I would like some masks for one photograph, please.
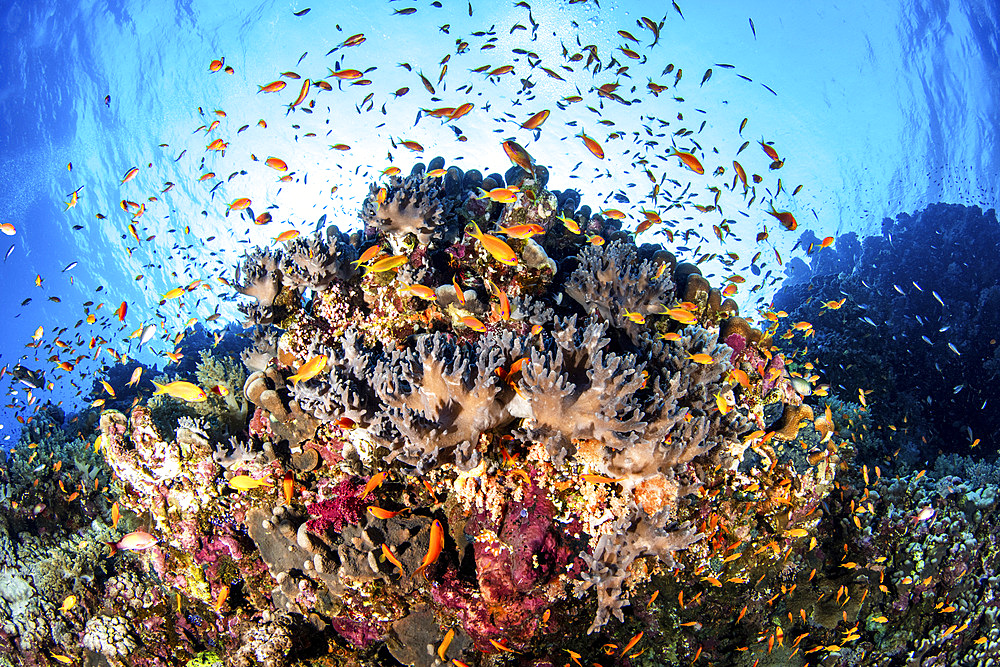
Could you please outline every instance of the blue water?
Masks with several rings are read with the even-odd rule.
[[[462,2],[322,3],[296,18],[306,2],[81,2],[32,0],[0,6],[0,222],[13,223],[17,233],[0,239],[11,253],[2,266],[0,366],[40,369],[53,387],[33,390],[5,375],[0,387],[10,387],[0,440],[16,440],[18,417],[29,418],[36,403],[51,400],[73,410],[86,406],[101,364],[114,362],[106,348],[162,366],[189,319],[221,313],[211,330],[239,317],[223,283],[247,245],[266,243],[285,230],[312,231],[321,215],[343,228],[352,227],[369,182],[392,163],[407,171],[414,162],[441,154],[453,165],[503,173],[510,165],[498,144],[514,136],[551,172],[550,188],[578,188],[591,208],[621,208],[638,224],[651,186],[637,159],[651,159],[657,177],[675,178],[707,206],[718,186],[723,215],[686,208],[662,215],[699,234],[670,244],[686,259],[729,251],[740,256],[730,268],[710,258],[702,269],[716,281],[735,272],[748,276],[737,297],[746,313],[767,302],[785,269],[777,263],[803,253],[794,243],[806,228],[818,236],[876,232],[882,218],[940,201],[995,207],[1000,190],[998,7],[989,1],[874,3],[681,3],[682,16],[662,2],[537,3],[530,9],[503,3]],[[314,80],[328,76],[328,68],[366,70],[372,85],[312,90],[305,104],[286,116],[302,79],[273,94],[256,92],[288,70]],[[681,127],[694,131],[707,170],[703,178],[660,156]],[[729,189],[735,152],[746,139],[751,145],[737,159],[764,178],[753,207]],[[477,105],[470,114],[448,125],[418,112],[468,102]],[[258,227],[225,206],[247,196],[257,216],[269,207],[275,221]],[[787,233],[763,211],[772,194],[777,208],[795,213],[800,228]],[[148,322],[160,325],[158,335],[141,354],[127,336]],[[553,111],[537,137],[517,125],[542,108]],[[574,135],[582,131],[602,142],[608,156],[599,162]],[[628,106],[596,96],[594,87],[617,81]],[[286,160],[294,180],[285,184],[263,161],[271,155]],[[774,172],[756,142],[771,141],[786,164]],[[710,227],[724,219],[736,220],[722,247]],[[516,72],[491,79],[473,69],[513,64]],[[657,47],[639,18],[664,19]],[[184,297],[159,305],[163,293],[204,280]],[[564,81],[550,77],[512,48],[533,53]],[[595,75],[584,69],[591,43],[605,68]],[[747,262],[760,249],[760,280],[747,273]],[[146,207],[138,219],[121,209],[122,199]],[[224,154],[204,150],[218,136],[231,144]],[[420,142],[423,154],[391,145],[399,139]],[[359,32],[365,42],[324,55]],[[234,74],[208,71],[215,58],[223,58]],[[684,71],[678,86],[664,68],[672,63]],[[671,87],[655,98],[645,86],[651,81]],[[419,71],[436,87],[438,102],[421,85]],[[771,237],[759,248],[753,239],[766,225]],[[64,211],[71,192],[82,187],[77,206]],[[121,325],[113,313],[124,301],[129,309]],[[585,101],[557,105],[558,99],[579,94]],[[26,348],[41,325],[40,348]],[[447,73],[440,84],[441,60],[450,53]],[[132,166],[139,170],[133,181],[119,183]],[[76,366],[70,373],[55,368],[67,359]],[[418,8],[411,16],[392,13],[406,6]],[[641,56],[637,61],[618,49],[624,45]],[[629,30],[639,45],[615,33]],[[210,135],[198,129],[220,120]]]

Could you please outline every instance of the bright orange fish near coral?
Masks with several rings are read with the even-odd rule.
[[[429,545],[428,550],[420,566],[414,572],[412,576],[416,576],[420,573],[426,574],[426,568],[435,562],[439,556],[444,546],[444,534],[442,525],[440,521],[436,519],[431,524]]]

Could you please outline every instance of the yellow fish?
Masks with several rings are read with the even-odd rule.
[[[63,602],[59,608],[60,611],[65,612],[71,609],[76,605],[77,599],[75,595],[70,594],[65,598]]]
[[[429,287],[421,284],[414,284],[401,287],[399,291],[402,293],[407,293],[426,300],[436,300],[437,296],[435,290]]]
[[[580,234],[581,232],[580,228],[577,222],[570,218],[563,216],[557,216],[558,219],[563,222],[564,226],[571,232],[575,234]]]
[[[243,491],[250,490],[263,486],[273,486],[272,484],[262,479],[258,480],[246,475],[239,475],[229,480],[229,485],[235,489]]]
[[[698,319],[694,313],[682,308],[674,308],[663,311],[663,313],[679,323],[687,325],[697,323]]]
[[[171,300],[176,298],[180,296],[186,292],[185,288],[181,287],[177,287],[169,291],[162,296],[163,300]]]
[[[375,273],[384,272],[392,270],[407,263],[408,259],[407,255],[394,255],[380,260],[369,266],[365,266],[363,276],[373,272]]]
[[[163,385],[153,381],[157,389],[153,395],[164,394],[180,400],[191,402],[198,402],[207,400],[207,395],[201,388],[192,383],[184,381],[176,381]]]
[[[719,393],[714,394],[716,400],[718,411],[723,415],[727,414],[733,409],[729,405],[725,397],[724,397]]]
[[[645,324],[645,318],[643,314],[636,312],[632,312],[624,308],[622,315],[626,318],[638,324]]]
[[[317,375],[325,369],[328,359],[327,355],[317,355],[300,366],[295,374],[289,377],[294,387],[300,381],[307,381]]]
[[[714,359],[711,354],[703,353],[697,353],[695,354],[689,354],[687,358],[699,364],[709,364],[714,363]]]
[[[74,660],[68,656],[62,654],[50,653],[53,658],[58,661],[65,664],[71,664]]]
[[[516,266],[518,262],[517,257],[512,248],[507,243],[496,237],[482,232],[474,221],[466,229],[466,233],[478,240],[487,252],[497,260],[503,264],[512,266]]]
[[[225,585],[220,589],[214,605],[214,609],[217,613],[221,610],[227,599],[229,595],[230,591],[230,585]]]

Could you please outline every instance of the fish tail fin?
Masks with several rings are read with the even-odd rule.
[[[151,380],[156,388],[153,395],[158,395],[167,393],[166,390],[165,385],[162,385],[156,382]]]

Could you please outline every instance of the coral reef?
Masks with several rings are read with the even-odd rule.
[[[575,191],[547,192],[547,173],[513,170],[504,177],[449,168],[440,159],[373,186],[360,214],[366,228],[349,236],[333,226],[276,251],[255,249],[246,256],[230,286],[244,298],[251,342],[191,345],[162,381],[184,380],[202,387],[208,399],[191,403],[167,394],[101,406],[71,436],[54,406],[42,412],[9,458],[4,502],[16,511],[0,527],[0,649],[12,655],[55,654],[124,663],[287,667],[326,655],[345,664],[491,664],[514,651],[526,665],[565,663],[566,650],[602,665],[614,654],[625,664],[675,664],[701,654],[718,665],[762,658],[802,665],[813,656],[862,665],[880,641],[879,665],[902,659],[930,664],[961,636],[960,659],[978,660],[996,646],[993,601],[974,592],[991,588],[996,471],[965,459],[942,457],[934,475],[890,477],[870,461],[887,437],[863,392],[855,405],[828,394],[812,364],[772,326],[756,329],[698,270],[657,245],[638,246],[618,221],[591,214]],[[480,195],[506,182],[519,188],[505,204]],[[592,236],[571,233],[559,214]],[[879,618],[906,618],[898,630]]]
[[[955,205],[936,204],[916,213],[883,220],[881,234],[865,238],[859,248],[855,238],[839,239],[832,248],[817,251],[810,271],[804,267],[792,274],[792,280],[776,294],[774,307],[789,312],[780,329],[779,344],[796,333],[791,323],[808,320],[813,326],[814,348],[822,350],[824,379],[851,397],[864,389],[876,427],[885,434],[886,454],[902,446],[909,464],[921,467],[929,462],[908,433],[917,433],[942,445],[946,452],[969,453],[975,441],[980,452],[997,453],[1000,416],[990,406],[994,398],[995,378],[1000,368],[1000,352],[996,332],[1000,330],[1000,273],[992,250],[1000,241],[1000,228],[994,211]],[[834,310],[821,304],[843,300]],[[851,258],[846,271],[841,257]]]

